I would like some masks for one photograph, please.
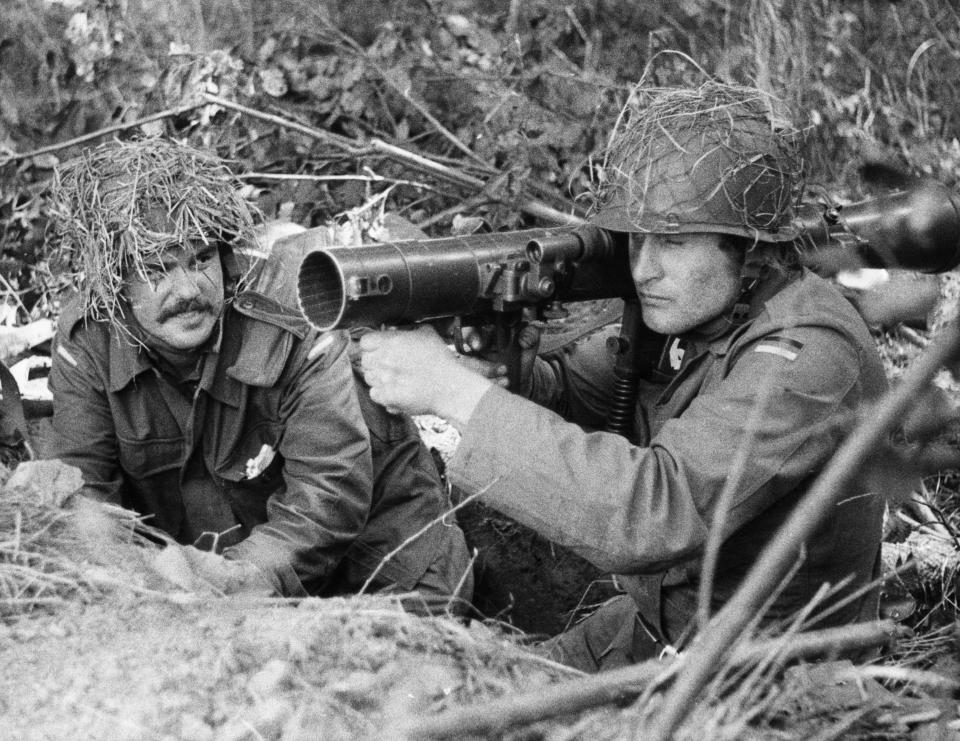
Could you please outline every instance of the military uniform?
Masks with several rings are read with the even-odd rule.
[[[300,253],[278,245],[241,292],[226,303],[218,332],[193,375],[185,379],[166,371],[162,362],[103,323],[84,318],[73,304],[63,312],[55,344],[50,384],[54,397],[52,454],[81,468],[86,494],[132,508],[180,542],[220,550],[227,558],[249,560],[270,575],[284,595],[339,593],[358,589],[388,554],[450,508],[436,469],[410,418],[390,415],[370,401],[362,382],[355,380],[348,357],[349,338],[339,333],[319,338],[297,311],[294,281]],[[462,581],[461,597],[469,599],[468,557],[463,537],[456,525],[439,521],[380,566],[374,585],[400,591],[418,590],[428,603],[445,602]],[[323,350],[309,357],[318,340]]]
[[[755,293],[748,320],[707,339],[675,338],[667,348],[677,372],[668,383],[641,382],[632,440],[602,430],[613,386],[612,360],[602,332],[540,360],[535,369],[531,403],[491,387],[473,413],[447,472],[453,483],[469,492],[484,491],[484,501],[605,569],[626,576],[620,580],[635,600],[620,599],[605,608],[594,622],[605,626],[568,642],[565,659],[588,670],[648,657],[659,644],[678,641],[694,613],[702,553],[718,499],[726,484],[733,486],[713,592],[714,611],[730,597],[763,548],[851,429],[858,408],[884,391],[886,380],[873,342],[861,318],[831,285],[807,271],[794,281],[769,281]],[[862,587],[877,575],[883,498],[853,486],[797,556],[797,569],[769,606],[767,620],[790,617],[824,585],[850,578],[839,597]],[[836,625],[876,614],[875,588],[831,613],[819,625]],[[735,471],[734,462],[745,447],[745,465]]]

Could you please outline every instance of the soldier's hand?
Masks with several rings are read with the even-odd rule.
[[[469,326],[462,330],[463,343],[473,354],[458,356],[462,364],[489,378],[499,385],[523,396],[529,396],[532,387],[533,371],[540,341],[542,322],[537,321],[523,324],[518,336],[518,343],[521,350],[519,383],[515,389],[508,382],[508,367],[495,358],[498,354],[495,350],[484,352],[479,330]]]
[[[421,326],[412,330],[392,330],[366,333],[360,340],[361,369],[367,383],[371,388],[371,398],[391,411],[412,414],[433,413],[446,419],[455,426],[463,427],[484,394],[503,369],[499,366],[475,359],[459,358],[450,350],[432,327]]]
[[[507,372],[507,367],[501,363],[478,356],[459,354],[455,356],[461,366],[486,378],[503,387],[508,387]]]
[[[271,576],[255,565],[247,561],[227,559],[220,555],[188,546],[171,544],[154,554],[152,561],[153,570],[165,580],[187,591],[196,593],[231,594],[243,594],[253,596],[270,596],[278,593],[278,588]]]

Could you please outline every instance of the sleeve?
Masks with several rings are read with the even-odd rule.
[[[72,339],[67,331],[60,331],[54,341],[49,385],[53,398],[53,416],[50,449],[51,455],[79,468],[84,478],[84,494],[103,501],[120,504],[123,481],[114,424],[107,396],[105,377],[91,357],[88,344]]]
[[[538,404],[554,411],[566,419],[588,427],[601,427],[605,422],[613,386],[613,378],[611,356],[606,347],[606,339],[619,333],[619,324],[537,358],[533,371],[533,380],[529,398]]]
[[[724,535],[728,535],[820,469],[852,422],[852,415],[861,397],[859,350],[839,333],[819,326],[789,329],[789,350],[762,339],[746,347],[726,376],[699,394],[680,415],[666,422],[648,447],[637,447],[615,433],[587,432],[529,401],[511,397],[500,388],[490,388],[470,420],[448,471],[452,481],[470,492],[485,491],[485,501],[556,542],[571,547],[599,567],[621,573],[659,571],[697,555],[705,541],[713,507],[728,479],[735,488]],[[738,459],[746,462],[736,470],[731,465]]]
[[[339,336],[328,350],[311,359],[306,356],[312,343],[302,342],[291,359],[294,369],[290,375],[280,401],[280,420],[283,430],[277,452],[283,460],[282,476],[285,484],[267,500],[267,521],[254,527],[247,538],[224,551],[226,557],[251,561],[280,579],[285,594],[303,594],[305,585],[315,589],[327,579],[366,524],[372,501],[372,467],[369,435],[361,413],[343,338]]]

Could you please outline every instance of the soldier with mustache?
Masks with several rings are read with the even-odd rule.
[[[60,169],[55,180],[53,223],[59,258],[79,290],[59,317],[50,382],[54,400],[52,454],[82,470],[86,495],[132,508],[179,543],[223,556],[193,560],[228,589],[288,595],[351,593],[370,581],[370,589],[416,594],[405,602],[413,609],[458,609],[470,596],[469,560],[461,531],[442,517],[450,504],[434,463],[409,417],[388,414],[369,400],[366,387],[352,372],[346,335],[337,333],[318,338],[298,312],[293,281],[299,255],[280,244],[267,251],[258,242],[251,207],[241,198],[223,162],[207,152],[165,139],[109,143],[86,151]]]

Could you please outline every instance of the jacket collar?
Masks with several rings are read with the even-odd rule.
[[[716,356],[723,356],[727,354],[737,339],[749,332],[751,327],[756,323],[756,319],[766,310],[769,302],[779,300],[783,292],[790,292],[791,287],[802,281],[806,274],[799,277],[790,278],[777,275],[761,282],[753,291],[753,295],[745,318],[736,324],[732,322],[711,337],[690,339],[691,343],[696,349],[697,353],[707,351]]]
[[[149,357],[145,347],[138,343],[131,337],[121,333],[112,327],[109,332],[109,341],[111,345],[109,355],[109,389],[113,394],[123,389],[140,374],[155,369]]]
[[[226,404],[237,406],[242,398],[242,387],[249,386],[268,388],[274,386],[280,378],[297,343],[305,337],[307,332],[306,322],[301,315],[258,293],[248,291],[239,295],[227,308],[222,341],[219,354],[208,358],[208,367],[212,362],[216,369],[210,377],[205,371],[201,384],[213,397]]]
[[[112,346],[109,355],[109,383],[111,392],[117,392],[124,388],[140,374],[149,371],[159,373],[162,360],[145,345],[136,339],[135,328],[131,328],[131,334],[125,334],[111,327],[109,335]],[[218,354],[222,342],[225,308],[215,326],[215,337],[211,345],[203,351],[209,359]]]
[[[307,327],[303,318],[258,294],[243,294],[225,308],[220,320],[217,340],[207,353],[201,373],[200,386],[219,401],[234,406],[240,403],[240,385],[270,387],[276,383],[284,369],[295,342],[306,335]],[[111,345],[109,356],[109,384],[111,393],[120,391],[142,373],[159,371],[148,350],[130,338],[112,329],[109,333]]]

